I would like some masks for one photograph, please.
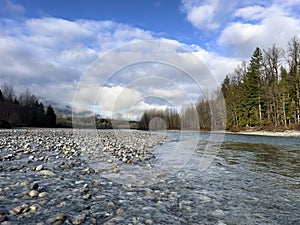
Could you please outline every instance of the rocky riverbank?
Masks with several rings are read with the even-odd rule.
[[[137,186],[119,183],[104,177],[104,173],[121,174],[123,166],[138,165],[150,170],[156,160],[150,149],[160,144],[165,140],[165,136],[140,132],[133,132],[100,130],[96,138],[88,131],[81,130],[75,133],[71,130],[63,129],[18,129],[16,130],[0,130],[0,224],[6,225],[25,224],[36,224],[41,225],[56,224],[186,224],[199,221],[201,216],[203,221],[209,221],[215,224],[224,217],[225,213],[216,206],[207,211],[207,214],[199,215],[199,208],[216,201],[207,192],[199,190],[190,191],[192,179],[189,181],[185,179],[174,177],[165,179],[157,176],[157,181],[153,185]],[[90,164],[91,159],[103,162],[106,166],[102,168],[95,167]]]
[[[264,131],[245,131],[237,132],[237,134],[256,135],[269,136],[288,137],[295,137],[300,138],[300,131],[292,130],[287,130],[285,131],[280,132]],[[231,133],[233,132],[228,132]]]

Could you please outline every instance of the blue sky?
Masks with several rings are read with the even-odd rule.
[[[117,47],[136,41],[154,40],[167,42],[185,46],[209,68],[215,80],[219,83],[243,60],[248,60],[256,46],[267,49],[274,44],[281,47],[286,48],[288,41],[294,36],[300,37],[300,0],[243,0],[230,1],[224,0],[116,0],[105,1],[101,0],[53,1],[28,0],[24,1],[8,0],[0,0],[0,83],[8,81],[13,83],[19,92],[28,88],[43,99],[48,99],[62,105],[71,104],[81,79],[93,62],[106,53]],[[116,78],[114,87],[105,87],[103,103],[99,110],[103,115],[108,115],[112,109],[109,102],[113,101],[110,96],[116,97],[116,93],[123,93],[123,103],[127,99],[131,99],[127,104],[135,104],[136,116],[144,109],[161,106],[142,99],[141,90],[135,90],[128,88],[126,83],[118,83]],[[178,100],[180,91],[195,90],[186,79],[178,80],[177,86],[169,89],[157,82],[155,88],[149,88],[147,94],[156,93],[161,100],[166,100],[174,106],[181,104],[174,98],[168,99],[173,92]],[[95,92],[88,90],[84,94],[84,101],[90,98],[104,86],[99,79],[99,87],[95,88]],[[133,68],[129,75],[134,71],[136,79],[143,77],[141,68]],[[193,100],[200,95],[199,91],[190,91],[189,94]],[[150,69],[158,73],[168,73],[162,65],[160,70]],[[120,76],[127,77],[123,70]]]

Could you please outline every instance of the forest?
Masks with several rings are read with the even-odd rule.
[[[54,110],[50,104],[46,108],[41,101],[40,103],[37,98],[33,93],[32,95],[28,89],[24,92],[18,96],[15,93],[14,87],[11,84],[5,83],[1,86],[0,93],[0,127],[8,128],[16,126],[37,127],[56,127],[56,115]]]
[[[140,129],[149,129],[148,125],[152,118],[157,117],[162,118],[166,123],[167,129],[213,130],[226,128],[227,130],[236,131],[253,129],[260,130],[273,130],[300,129],[300,42],[297,37],[293,37],[287,44],[287,48],[278,47],[274,45],[268,49],[261,50],[258,46],[254,51],[252,56],[248,62],[244,60],[232,73],[227,74],[219,90],[215,90],[209,97],[201,97],[195,105],[187,106],[180,113],[170,109],[164,111],[152,109],[144,112],[140,122]],[[225,99],[225,111],[223,104]]]

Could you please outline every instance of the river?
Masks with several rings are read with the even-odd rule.
[[[199,209],[199,222],[210,223],[208,212],[216,208],[224,212],[224,217],[220,216],[225,224],[300,224],[300,138],[294,138],[244,135],[234,134],[217,134],[185,132],[168,132],[169,139],[167,143],[158,149],[156,153],[161,154],[162,158],[166,157],[165,152],[178,148],[190,148],[190,159],[185,161],[185,165],[176,173],[182,176],[188,174],[194,179],[191,183],[191,189],[195,192],[200,191],[215,200]],[[207,169],[203,171],[199,170],[199,166],[203,157],[203,153],[207,145],[216,147],[214,152],[207,152],[207,154],[213,155],[213,160]],[[173,157],[173,163],[167,163],[170,168],[180,162],[176,158],[186,158],[179,153],[176,157]],[[183,146],[179,146],[178,142],[184,142]]]

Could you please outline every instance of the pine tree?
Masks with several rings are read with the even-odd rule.
[[[262,124],[262,111],[261,88],[261,74],[263,58],[261,50],[257,47],[254,52],[251,58],[249,66],[247,72],[244,77],[243,82],[243,101],[241,102],[243,109],[241,116],[242,118],[241,122],[242,122],[241,126],[254,126]]]
[[[48,125],[51,127],[55,127],[56,125],[56,115],[54,110],[51,105],[48,105],[47,110],[47,114],[46,112],[48,120]]]

